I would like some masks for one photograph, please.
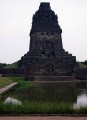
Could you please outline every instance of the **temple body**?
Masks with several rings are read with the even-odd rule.
[[[71,54],[70,54],[63,49],[62,39],[61,32],[62,34],[62,30],[60,27],[58,23],[58,19],[57,15],[55,15],[54,11],[52,11],[50,7],[50,3],[41,3],[38,11],[33,15],[32,28],[30,32],[30,45],[29,52],[22,57],[21,60],[21,68],[26,69],[28,75],[33,76],[51,76],[49,75],[58,76],[67,76],[72,75],[74,68],[76,65],[76,57]]]

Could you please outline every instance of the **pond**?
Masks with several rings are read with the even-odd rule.
[[[19,84],[14,88],[6,95],[5,94],[4,100],[5,102],[5,98],[6,100],[8,96],[9,97],[13,99],[17,99],[17,100],[21,101],[22,104],[32,102],[50,102],[54,103],[54,102],[59,104],[62,103],[67,103],[72,104],[74,108],[78,108],[82,106],[86,106],[87,104],[87,82],[59,82],[55,81],[57,82],[30,82],[33,84],[28,87],[28,84],[26,87],[22,85]]]

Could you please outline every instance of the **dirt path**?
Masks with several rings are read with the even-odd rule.
[[[0,116],[0,120],[87,120],[87,117],[66,117],[52,116],[22,116],[24,117],[20,116],[2,116],[1,118]]]

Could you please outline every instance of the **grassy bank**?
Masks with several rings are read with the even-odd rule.
[[[22,77],[0,77],[0,88],[12,83],[13,82],[18,82],[26,80]]]
[[[79,67],[82,68],[87,68],[87,65],[80,62],[78,62]]]
[[[4,67],[5,68],[19,68],[20,64],[20,60],[16,62],[15,62]]]
[[[73,107],[68,104],[64,104],[50,103],[35,103],[31,102],[30,104],[25,104],[20,106],[18,105],[6,105],[2,103],[0,103],[0,114],[3,115],[7,114],[8,115],[12,115],[10,114],[14,115],[17,114],[15,115],[19,114],[17,115],[26,114],[48,114],[46,115],[51,114],[71,114],[69,115],[76,114],[76,115],[83,114],[87,114],[87,107],[78,109],[74,109]]]
[[[6,77],[0,77],[0,88],[9,84],[13,82],[14,80],[12,78]]]

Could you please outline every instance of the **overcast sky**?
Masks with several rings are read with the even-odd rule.
[[[62,40],[64,49],[73,55],[76,56],[77,61],[82,61],[87,60],[87,0],[0,0],[0,63],[12,63],[19,60],[24,54],[28,52],[29,48],[29,43],[30,39],[29,34],[31,27],[32,21],[32,17],[36,10],[37,11],[38,9],[41,1],[42,2],[50,2],[51,8],[58,16],[59,24],[61,27],[63,31],[62,34]]]

